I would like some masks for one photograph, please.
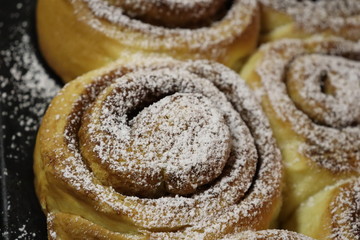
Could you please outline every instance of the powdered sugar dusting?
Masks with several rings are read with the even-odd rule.
[[[357,0],[319,0],[315,1],[307,0],[302,1],[294,0],[258,0],[263,4],[279,11],[284,12],[292,16],[297,23],[306,31],[312,33],[316,33],[320,31],[329,29],[339,34],[343,34],[348,37],[355,39],[358,39],[360,35],[360,2]]]
[[[330,39],[314,38],[306,41],[294,40],[286,40],[263,47],[264,58],[257,70],[263,83],[266,93],[269,97],[272,106],[280,118],[291,123],[292,129],[306,140],[299,150],[320,165],[332,171],[359,172],[360,168],[360,132],[358,111],[359,83],[358,60],[355,55],[360,52],[360,45],[355,43],[335,38]],[[300,100],[304,98],[304,103]]]
[[[17,121],[18,121],[25,131],[36,131],[38,127],[39,121],[43,115],[49,100],[58,92],[59,88],[53,81],[49,81],[50,78],[37,58],[34,53],[34,49],[30,43],[30,37],[21,29],[18,30],[22,32],[22,37],[20,41],[16,42],[8,49],[0,52],[4,65],[9,68],[11,76],[0,76],[0,86],[3,91],[1,91],[1,99],[4,104],[12,104],[16,102],[20,102],[17,106],[13,106],[13,115],[18,117]],[[18,113],[25,109],[30,111],[29,115],[22,115]],[[6,112],[2,112],[2,114],[11,114]],[[6,90],[11,88],[11,92]],[[38,97],[42,101],[37,100]],[[48,101],[43,101],[44,99]]]
[[[251,231],[246,231],[239,233],[227,236],[222,240],[260,240],[264,239],[271,240],[311,240],[312,238],[297,233],[284,230],[262,230],[264,231],[259,231],[255,232]]]
[[[340,186],[337,194],[330,204],[331,213],[332,221],[331,226],[332,226],[330,239],[344,239],[342,238],[360,240],[360,179],[356,179],[348,183]]]
[[[220,65],[208,62],[199,61],[182,63],[173,60],[155,67],[149,62],[144,64],[142,71],[126,66],[130,73],[124,75],[106,74],[102,77],[93,79],[81,94],[98,93],[94,96],[84,95],[70,98],[73,102],[68,105],[70,113],[62,137],[55,133],[42,140],[48,143],[66,138],[66,149],[47,149],[45,144],[42,148],[46,153],[42,156],[51,156],[54,166],[54,174],[63,180],[67,187],[78,194],[86,196],[94,212],[112,212],[116,215],[131,219],[131,224],[151,234],[154,239],[172,239],[181,236],[190,239],[201,239],[207,236],[219,237],[224,232],[234,231],[236,226],[241,229],[252,229],[262,220],[259,216],[265,211],[272,211],[278,201],[272,202],[280,196],[281,168],[279,152],[276,148],[267,120],[248,89],[235,73]],[[157,185],[149,186],[156,170],[161,167],[174,174],[167,179],[178,189],[185,182],[195,193],[165,195],[159,198],[140,198],[136,195],[127,196],[116,191],[114,187],[104,184],[94,169],[93,163],[110,171],[109,176],[117,184],[116,177],[124,178],[117,173],[112,175],[112,171],[142,174],[149,174],[138,185],[153,190]],[[68,85],[54,101],[60,103],[62,98],[69,99],[67,90],[81,81],[76,80]],[[141,107],[140,112],[131,118],[131,110],[150,100],[150,105]],[[82,134],[88,130],[94,138],[84,142]],[[90,150],[97,160],[92,161],[85,152]],[[124,142],[131,144],[129,149],[119,144]],[[130,142],[134,135],[140,141],[136,143]],[[209,167],[216,163],[220,161],[220,168]],[[80,147],[76,136],[80,128],[80,143]],[[92,112],[96,109],[100,110],[100,116]],[[52,105],[49,110],[56,111],[56,106]],[[206,155],[197,149],[207,150]],[[84,151],[84,144],[91,149]],[[153,231],[157,229],[168,229],[165,231]],[[243,225],[252,221],[254,225]],[[104,136],[93,134],[103,132]],[[198,119],[197,114],[201,115],[202,121]],[[128,161],[129,156],[135,160]],[[207,168],[213,172],[208,174]],[[47,131],[46,126],[41,131]],[[221,168],[222,161],[226,161]],[[113,84],[100,84],[106,82]]]
[[[198,185],[204,185],[220,175],[229,155],[230,135],[222,115],[212,106],[211,102],[205,99],[200,95],[180,94],[165,98],[158,103],[148,107],[132,120],[128,119],[126,113],[131,111],[144,102],[152,98],[152,95],[160,95],[174,91],[170,80],[165,77],[166,73],[146,72],[141,75],[119,80],[114,86],[113,94],[99,97],[101,101],[95,104],[95,109],[91,110],[90,122],[84,139],[80,138],[83,143],[95,142],[94,151],[102,164],[111,165],[110,170],[118,175],[123,174],[126,179],[118,180],[122,186],[116,187],[116,183],[112,182],[112,186],[118,189],[128,188],[133,185],[137,192],[143,196],[152,189],[160,195],[161,188],[175,194],[188,194],[195,191]],[[139,78],[144,81],[131,82],[131,78]],[[178,79],[183,79],[185,74],[180,72]],[[118,159],[130,159],[124,161],[118,162]],[[184,92],[189,88],[188,82]],[[98,109],[98,105],[103,106],[102,109]],[[136,149],[131,152],[127,149]],[[165,82],[160,81],[160,76]],[[141,185],[138,189],[135,185]],[[130,121],[128,126],[126,121]],[[110,150],[107,146],[112,146]]]
[[[1,214],[2,220],[0,230],[0,236],[5,239],[34,239],[42,237],[39,227],[43,224],[35,225],[32,224],[35,219],[39,220],[41,215],[36,215],[38,210],[37,206],[31,205],[31,201],[24,202],[20,194],[24,194],[23,190],[27,190],[27,194],[33,194],[32,163],[32,154],[35,135],[40,123],[42,117],[50,101],[60,88],[54,82],[44,68],[37,55],[33,40],[28,34],[30,22],[26,21],[21,22],[18,16],[25,13],[20,11],[23,7],[22,3],[10,4],[4,9],[9,9],[9,6],[16,5],[17,12],[7,13],[6,24],[0,23],[1,46],[0,55],[0,91],[1,125],[0,138],[3,138],[3,142],[4,156],[0,156],[2,162],[0,164],[4,172],[0,177],[2,185],[2,192],[3,202]],[[22,213],[18,216],[20,204],[22,207]],[[27,6],[26,9],[32,8],[31,6]]]
[[[49,234],[49,239],[53,239],[53,240],[57,239],[57,233],[53,230],[53,226],[54,214],[52,213],[48,213],[47,216],[47,223],[49,231],[48,230]]]
[[[70,0],[79,19],[99,31],[131,48],[135,46],[145,50],[150,49],[157,51],[180,51],[183,49],[187,49],[193,54],[201,53],[209,56],[213,58],[224,57],[226,53],[226,46],[232,43],[242,35],[245,30],[252,22],[254,17],[257,12],[257,5],[256,0],[235,0],[225,15],[221,20],[213,22],[210,26],[192,29],[180,28],[168,28],[160,26],[152,25],[130,17],[124,13],[122,8],[102,0]],[[194,4],[187,1],[181,4],[187,6]],[[104,19],[115,25],[111,26],[103,22]],[[148,4],[143,4],[141,8],[145,8]],[[132,0],[130,5],[137,5]],[[174,1],[165,1],[170,3]]]
[[[197,27],[209,24],[218,18],[225,9],[226,4],[226,0],[196,0],[190,1],[168,0],[163,1],[153,0],[117,0],[112,3],[116,6],[121,7],[125,14],[133,18],[136,18],[149,23],[169,27]]]
[[[322,124],[339,128],[354,125],[360,125],[360,70],[360,63],[356,61],[346,59],[336,56],[325,56],[315,54],[311,55],[298,57],[289,65],[289,69],[287,73],[287,84],[289,93],[297,106],[303,111],[307,113],[312,119]]]

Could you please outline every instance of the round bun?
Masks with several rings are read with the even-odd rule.
[[[48,215],[50,236],[55,235],[66,238],[87,234],[92,237],[102,233],[107,237],[122,233],[130,239],[149,236],[155,239],[217,239],[236,230],[258,230],[270,227],[276,218],[281,204],[282,170],[280,153],[275,144],[267,119],[249,89],[236,73],[220,64],[204,61],[182,62],[170,59],[142,59],[127,63],[119,62],[87,74],[69,83],[52,102],[43,120],[37,139],[35,153],[35,168],[37,192],[43,208]]]
[[[219,0],[184,1],[174,0],[159,1],[147,0],[126,1],[86,0],[39,0],[37,11],[37,26],[39,42],[42,53],[49,64],[62,79],[67,82],[82,74],[110,63],[120,58],[125,61],[133,55],[147,56],[152,55],[170,56],[180,59],[209,59],[218,61],[232,68],[237,68],[242,59],[251,53],[256,48],[260,25],[258,6],[256,0],[237,0],[233,1]]]

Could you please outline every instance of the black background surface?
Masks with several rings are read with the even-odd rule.
[[[19,86],[27,86],[22,81],[33,81],[36,85],[37,75],[22,77],[32,69],[20,68],[20,77],[15,77],[11,69],[14,64],[20,65],[16,59],[5,60],[4,53],[11,51],[11,47],[20,41],[24,35],[29,36],[28,53],[32,54],[39,62],[38,67],[48,74],[42,79],[43,87],[47,80],[50,87],[63,86],[59,80],[46,65],[39,52],[36,37],[35,16],[36,0],[0,0],[0,53],[0,99],[0,169],[1,194],[0,203],[0,239],[46,239],[46,221],[45,216],[42,212],[35,193],[33,167],[33,152],[37,127],[41,119],[42,114],[50,100],[52,96],[42,96],[40,91],[34,91],[20,90]],[[20,123],[20,119],[30,120],[33,128],[28,128]],[[31,111],[31,107],[37,105],[37,112]],[[56,94],[53,90],[50,94]]]

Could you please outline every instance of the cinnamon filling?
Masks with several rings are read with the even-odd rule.
[[[232,1],[228,0],[194,0],[190,1],[188,0],[184,1],[178,0],[134,0],[108,0],[111,4],[122,9],[125,14],[130,17],[152,25],[161,26],[171,28],[196,28],[208,26],[213,22],[222,18],[230,6]]]

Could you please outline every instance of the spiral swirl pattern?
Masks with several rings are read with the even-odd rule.
[[[284,205],[281,215],[281,221],[286,222],[291,213],[305,200],[327,186],[332,185],[341,180],[360,175],[360,141],[359,106],[360,87],[359,56],[360,44],[339,38],[318,36],[304,40],[296,40],[286,39],[265,45],[258,50],[243,68],[241,75],[255,91],[270,121],[276,139],[282,154],[285,165],[286,180],[286,187],[284,191]]]
[[[356,0],[300,0],[259,0],[265,7],[287,15],[293,19],[297,26],[301,28],[304,32],[315,34],[324,31],[328,31],[339,36],[342,36],[348,39],[358,40],[360,36],[359,26],[360,14],[360,2]]]
[[[275,145],[268,123],[261,110],[243,81],[233,72],[221,65],[203,61],[187,62],[153,60],[151,64],[138,62],[121,67],[117,65],[96,72],[96,77],[85,76],[69,84],[53,102],[45,117],[39,134],[38,147],[42,159],[35,160],[44,167],[36,174],[39,180],[44,173],[46,181],[38,180],[38,193],[47,212],[60,212],[73,214],[112,231],[141,236],[147,235],[155,239],[213,239],[238,229],[260,229],[268,226],[279,206],[282,174],[279,153]],[[57,132],[48,136],[46,132],[56,124]],[[44,182],[50,183],[57,182],[56,188],[48,188]],[[68,202],[79,207],[70,208]],[[66,194],[68,199],[58,198]],[[61,111],[56,107],[62,105]],[[86,213],[78,209],[85,209]]]
[[[293,130],[306,140],[300,151],[302,152],[319,165],[333,172],[353,172],[358,173],[360,169],[360,127],[359,123],[360,93],[360,78],[358,53],[360,48],[358,44],[335,38],[327,40],[320,38],[316,38],[306,41],[299,41],[295,40],[283,41],[270,47],[266,53],[263,61],[257,70],[260,75],[273,109],[282,120],[290,123]]]
[[[169,0],[163,1],[144,1],[140,0],[132,1],[122,0],[115,1],[93,0],[70,0],[73,6],[77,15],[93,28],[104,33],[108,36],[117,40],[128,46],[137,47],[141,49],[151,49],[157,52],[171,51],[173,52],[188,51],[192,54],[197,54],[200,56],[205,56],[210,59],[219,59],[227,65],[228,58],[235,53],[226,51],[228,47],[234,47],[241,42],[248,41],[242,37],[245,36],[250,39],[254,37],[253,31],[257,32],[258,26],[258,8],[256,0],[242,0],[228,1],[224,0],[188,1]],[[240,50],[238,54],[244,50]]]
[[[95,158],[97,163],[105,170],[111,171],[111,176],[115,175],[110,185],[118,189],[128,188],[127,192],[138,194],[149,197],[170,193],[183,195],[193,193],[198,187],[213,181],[220,175],[229,157],[231,144],[234,150],[231,154],[235,161],[243,162],[239,170],[246,166],[245,159],[251,163],[245,167],[253,170],[249,176],[253,176],[255,168],[256,150],[254,145],[244,148],[246,142],[251,142],[250,133],[245,130],[237,112],[232,107],[225,97],[208,86],[209,82],[184,71],[175,74],[166,69],[126,75],[116,83],[108,87],[98,98],[87,114],[80,130],[80,144],[83,148],[83,155],[90,161]],[[143,110],[134,118],[130,120],[129,114],[143,104],[161,96],[167,96]],[[242,152],[247,153],[242,160],[238,159]],[[238,130],[231,134],[229,128]],[[252,182],[250,178],[241,182]],[[218,109],[225,110],[220,113]]]
[[[226,7],[226,0],[196,0],[190,1],[168,0],[159,1],[157,0],[146,0],[148,1],[140,0],[133,1],[125,0],[114,0],[113,2],[114,6],[120,7],[126,15],[139,19],[150,24],[168,27],[196,27],[209,24],[221,16]]]
[[[304,112],[315,121],[321,124],[338,128],[350,126],[355,126],[360,124],[360,81],[359,62],[338,56],[324,56],[320,54],[309,55],[296,58],[289,66],[287,74],[287,83],[289,94],[294,101],[296,106]]]
[[[37,9],[37,26],[40,48],[47,62],[64,81],[68,82],[87,72],[107,65],[119,59],[130,59],[135,55],[142,57],[172,57],[180,60],[203,59],[214,60],[234,69],[240,68],[243,58],[251,54],[257,45],[260,27],[260,14],[257,0],[160,0],[39,0]],[[62,44],[66,41],[70,44]]]

